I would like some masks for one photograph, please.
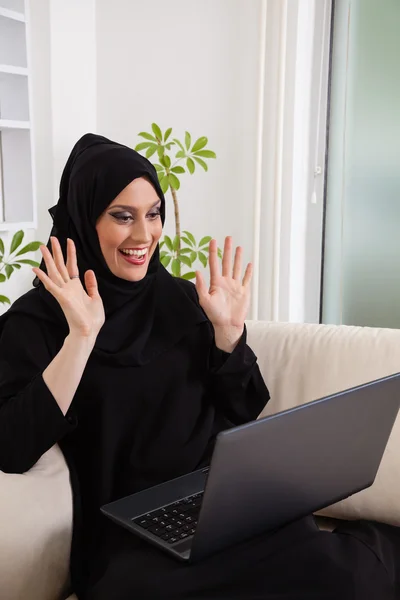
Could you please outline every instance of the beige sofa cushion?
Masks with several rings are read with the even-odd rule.
[[[42,456],[40,460],[30,471],[22,475],[6,474],[0,471],[0,598],[6,600],[61,600],[59,590],[63,590],[68,579],[72,521],[72,502],[68,471],[62,453],[56,445]]]
[[[248,340],[258,357],[260,367],[271,393],[271,400],[261,415],[270,414],[400,371],[400,330],[304,324],[248,322]],[[400,526],[400,417],[398,416],[373,486],[321,512],[328,516],[347,519],[372,519]]]

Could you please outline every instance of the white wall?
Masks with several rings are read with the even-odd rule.
[[[209,145],[217,154],[217,160],[210,160],[208,174],[198,167],[194,175],[184,175],[178,195],[183,229],[189,229],[197,237],[213,235],[222,245],[225,235],[232,234],[235,242],[244,246],[247,260],[251,258],[253,230],[253,212],[255,173],[259,11],[260,3],[246,0],[154,0],[147,2],[139,0],[96,0],[97,39],[97,130],[105,135],[132,146],[140,140],[136,133],[149,129],[154,120],[164,129],[172,126],[175,136],[182,138],[186,129],[196,138],[205,134],[209,139]],[[168,191],[166,233],[174,233],[172,199]]]
[[[84,133],[96,131],[96,49],[95,20],[95,0],[50,0],[50,23],[51,41],[50,50],[51,72],[51,85],[53,152],[53,179],[54,193],[57,200],[59,181],[63,167],[74,144]]]

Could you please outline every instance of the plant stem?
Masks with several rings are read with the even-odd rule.
[[[178,248],[176,252],[178,256],[179,255],[181,247],[181,233],[180,218],[178,201],[176,193],[176,189],[175,191],[171,186],[171,192],[174,204],[175,225],[176,233],[177,237],[178,235]],[[179,263],[178,270],[179,277],[181,274],[181,263]]]
[[[173,199],[174,204],[175,222],[176,234],[179,238],[179,250],[180,248],[180,235],[181,237],[180,220],[179,209],[177,197],[176,192],[177,191],[172,188],[171,187],[171,192]]]

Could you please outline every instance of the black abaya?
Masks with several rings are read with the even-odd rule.
[[[255,418],[269,398],[253,354],[245,342],[245,335],[231,356],[218,351],[214,345],[211,326],[206,322],[194,326],[191,332],[175,346],[146,365],[129,369],[99,367],[90,359],[69,412],[64,417],[40,375],[63,342],[43,323],[17,313],[7,319],[0,342],[0,469],[10,472],[24,472],[57,440],[66,456],[72,475],[75,515],[72,560],[72,580],[80,600],[191,599],[305,600],[360,599],[394,600],[399,594],[400,538],[398,529],[378,524],[344,522],[335,534],[319,531],[312,517],[291,524],[272,534],[264,534],[192,566],[182,565],[108,520],[98,512],[102,504],[192,470],[208,461],[214,436],[220,429]],[[191,283],[178,282],[193,299],[195,294]],[[36,290],[26,296],[31,303]]]

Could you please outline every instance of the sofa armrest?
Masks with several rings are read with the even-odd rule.
[[[63,456],[58,446],[54,446],[27,472],[21,475],[0,472],[0,566],[1,598],[10,600],[54,600],[65,597],[66,588],[69,572],[69,564],[72,529],[72,500],[68,469]]]

